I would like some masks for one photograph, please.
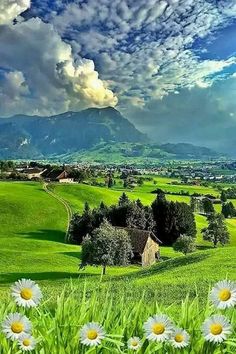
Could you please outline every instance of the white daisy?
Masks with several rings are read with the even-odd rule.
[[[97,323],[92,322],[83,326],[80,332],[81,343],[85,345],[92,346],[96,346],[100,345],[101,341],[101,340],[105,338],[105,332],[102,326]]]
[[[136,350],[140,349],[142,345],[141,342],[140,338],[138,337],[133,337],[129,339],[127,345],[128,343],[128,348],[132,350]]]
[[[19,306],[22,306],[27,308],[34,307],[38,305],[42,297],[42,295],[41,291],[39,287],[34,281],[25,279],[22,279],[18,281],[12,286],[12,295]]]
[[[189,341],[190,337],[188,333],[185,330],[178,328],[177,329],[176,328],[171,336],[170,341],[170,342],[174,348],[178,349],[179,348],[184,348],[188,346],[189,345]]]
[[[210,294],[211,301],[212,301],[215,306],[219,309],[225,309],[230,307],[234,307],[236,303],[236,283],[231,281],[225,280],[223,281],[219,281],[213,288]]]
[[[226,340],[227,336],[231,334],[232,330],[232,327],[229,321],[225,316],[221,315],[214,315],[207,319],[206,319],[202,326],[202,332],[205,338],[205,340],[211,342],[216,343],[220,343]]]
[[[144,325],[144,330],[147,337],[150,341],[155,341],[162,342],[169,339],[173,331],[173,326],[171,321],[168,317],[168,316],[162,314],[160,315],[155,315],[147,320]]]
[[[36,341],[30,334],[26,334],[21,337],[20,338],[18,341],[19,346],[22,351],[31,351],[35,349],[36,345]]]
[[[2,324],[2,328],[3,332],[6,336],[8,338],[12,340],[17,340],[23,336],[24,334],[31,333],[31,330],[32,326],[30,320],[25,316],[19,313],[12,313],[14,314],[9,314]]]

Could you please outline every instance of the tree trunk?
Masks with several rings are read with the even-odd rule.
[[[106,275],[106,265],[103,265],[102,274],[105,275]]]

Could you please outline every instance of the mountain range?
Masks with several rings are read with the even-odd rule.
[[[65,158],[69,160],[81,160],[86,161],[99,160],[103,162],[115,156],[120,157],[120,159],[125,160],[131,157],[155,158],[201,158],[218,157],[217,153],[207,148],[197,147],[190,144],[169,144],[159,145],[150,143],[147,136],[138,130],[130,121],[123,117],[121,113],[113,108],[110,107],[101,109],[93,108],[78,112],[68,112],[58,115],[47,117],[19,115],[8,118],[0,118],[0,159],[32,159]]]

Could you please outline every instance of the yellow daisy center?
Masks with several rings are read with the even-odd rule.
[[[98,334],[96,330],[90,329],[92,330],[88,330],[87,334],[87,338],[90,340],[95,340],[98,336]]]
[[[225,289],[220,290],[219,295],[219,299],[222,301],[228,301],[231,297],[231,292],[230,290],[225,288]]]
[[[24,339],[22,343],[23,343],[23,345],[27,347],[30,346],[31,343],[30,339]]]
[[[165,330],[165,326],[161,323],[156,323],[152,326],[152,330],[154,334],[158,335],[163,334]]]
[[[24,327],[23,323],[19,322],[13,322],[11,326],[11,329],[13,333],[19,334],[19,333],[23,332],[24,328]]]
[[[25,288],[23,289],[22,289],[20,293],[21,297],[25,300],[29,300],[32,299],[33,295],[33,293],[31,289],[29,288]]]
[[[132,347],[133,346],[134,347],[138,346],[138,341],[134,340],[131,342]]]
[[[176,334],[174,339],[176,339],[174,340],[178,343],[180,343],[184,341],[184,336],[181,334]]]
[[[210,326],[210,330],[211,334],[216,335],[220,335],[222,333],[223,329],[222,325],[220,324],[213,324]]]

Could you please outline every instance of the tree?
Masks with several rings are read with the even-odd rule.
[[[144,207],[139,205],[137,202],[133,202],[132,204],[131,202],[127,215],[127,226],[131,228],[145,229],[146,227],[146,215]]]
[[[218,214],[213,214],[209,215],[208,220],[208,227],[203,229],[202,231],[203,237],[204,240],[209,241],[213,243],[214,247],[217,247],[218,242],[222,245],[228,244],[230,239],[230,236],[226,225],[224,220],[224,216],[221,214],[216,213]]]
[[[222,202],[223,203],[227,202],[227,194],[225,190],[222,190],[221,193],[220,198]]]
[[[176,241],[173,245],[173,249],[178,252],[182,252],[185,256],[186,255],[195,251],[196,249],[195,243],[193,238],[185,235],[181,235]]]
[[[195,238],[197,233],[196,226],[195,218],[190,206],[188,204],[181,202],[176,202],[174,208],[175,210],[176,226],[179,236],[184,234],[193,238]]]
[[[106,275],[106,267],[115,265],[124,266],[129,264],[132,257],[132,248],[131,244],[130,237],[125,229],[120,229],[113,227],[106,219],[99,228],[95,229],[91,236],[86,236],[82,243],[81,266],[89,265],[101,265],[103,270],[103,274]]]
[[[111,188],[113,185],[113,179],[111,175],[108,176],[107,184],[108,188]]]
[[[225,218],[229,218],[234,217],[236,216],[236,210],[232,202],[227,202],[229,203],[224,203],[222,206],[222,214],[223,214]]]
[[[78,213],[74,214],[71,220],[68,232],[67,239],[69,242],[77,244],[81,244],[83,239],[87,234],[91,233],[94,229],[94,216],[90,209],[89,204],[86,202],[84,206],[84,210],[82,215],[80,216]]]
[[[215,212],[214,207],[212,201],[208,198],[204,198],[202,201],[203,210],[206,215],[207,213],[207,215]]]
[[[164,198],[162,193],[157,195],[156,200],[152,203],[153,217],[156,224],[156,231],[158,236],[162,241],[166,245],[173,245],[173,244],[181,234],[185,234],[191,237],[196,237],[196,225],[194,215],[192,211],[190,206],[185,203],[179,203],[169,202]]]
[[[130,201],[128,197],[125,192],[123,192],[119,199],[118,205],[120,206],[130,203]]]
[[[197,202],[196,198],[192,196],[190,201],[190,205],[191,209],[193,212],[197,211]]]

